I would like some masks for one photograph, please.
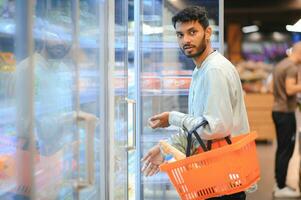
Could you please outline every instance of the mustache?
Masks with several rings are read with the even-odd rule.
[[[185,44],[183,47],[183,49],[195,47],[194,45],[189,44]]]

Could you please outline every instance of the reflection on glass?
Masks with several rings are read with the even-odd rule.
[[[56,167],[53,167],[51,171],[53,178],[44,186],[36,180],[37,184],[37,196],[42,199],[52,197],[49,199],[71,199],[75,198],[73,184],[75,180],[83,180],[87,178],[86,169],[86,147],[85,141],[88,134],[84,128],[84,123],[82,126],[75,121],[75,111],[79,110],[98,116],[99,92],[99,81],[97,75],[99,70],[98,61],[98,48],[97,39],[99,36],[99,29],[97,21],[98,14],[96,1],[80,1],[79,7],[78,38],[74,38],[72,32],[75,25],[72,16],[76,10],[72,9],[72,2],[60,0],[62,1],[51,1],[50,5],[39,6],[45,9],[45,12],[40,12],[42,16],[36,18],[36,24],[41,26],[38,30],[35,38],[41,38],[36,42],[42,47],[38,50],[40,55],[44,58],[46,62],[44,67],[39,67],[38,64],[44,63],[39,60],[35,63],[37,74],[41,74],[41,79],[37,76],[35,86],[41,89],[36,91],[37,123],[37,136],[40,146],[40,154],[46,158],[40,164],[50,166],[57,162]],[[84,199],[95,199],[99,195],[97,187],[77,195],[84,196]],[[99,167],[99,157],[95,163],[96,172]],[[80,48],[73,46],[77,39]],[[43,171],[48,172],[51,168],[44,168]],[[79,99],[79,109],[77,106],[77,99]],[[99,142],[95,137],[95,144]],[[100,138],[97,133],[96,137]]]
[[[16,167],[17,163],[16,156],[16,149],[24,147],[26,141],[18,139],[16,135],[16,120],[15,90],[14,85],[10,84],[14,76],[16,69],[16,61],[14,53],[14,39],[12,34],[14,30],[15,24],[14,17],[15,19],[15,3],[12,1],[0,1],[0,120],[0,184],[0,199],[7,199],[15,197],[16,181]]]
[[[75,199],[74,182],[81,176],[85,178],[85,149],[82,144],[85,140],[86,130],[76,122],[75,113],[79,110],[99,116],[99,79],[97,75],[99,70],[99,46],[98,41],[100,30],[98,22],[99,13],[98,9],[100,2],[96,0],[81,0],[79,7],[79,31],[78,35],[79,47],[75,50],[74,43],[72,14],[76,11],[72,7],[72,1],[56,0],[34,1],[34,20],[33,31],[34,49],[33,60],[34,66],[29,65],[29,57],[25,57],[16,64],[16,46],[20,48],[21,44],[16,45],[15,37],[17,28],[15,23],[16,13],[16,0],[0,0],[0,141],[0,199],[29,199],[30,190],[34,187],[29,183],[30,174],[22,174],[22,168],[30,165],[28,146],[29,142],[26,130],[16,136],[16,117],[23,124],[27,125],[30,116],[18,117],[16,106],[22,107],[16,99],[17,91],[28,93],[27,88],[17,83],[34,81],[34,112],[35,152],[34,161],[35,191],[36,199]],[[89,189],[89,195],[85,195],[85,199],[98,199],[99,194],[97,185],[100,179],[96,179],[95,187]],[[99,171],[99,162],[98,149],[95,148],[95,169]],[[34,80],[30,80],[29,76],[31,66],[34,69]],[[99,134],[95,134],[95,146],[99,143]],[[79,109],[75,100],[79,98]],[[78,69],[79,76],[75,76]],[[96,133],[100,132],[97,127]],[[78,154],[76,148],[80,150]],[[99,176],[99,172],[94,175]]]
[[[72,198],[73,190],[70,180],[75,179],[78,165],[74,152],[77,140],[76,135],[77,131],[76,122],[74,117],[75,105],[74,99],[77,94],[75,90],[75,78],[74,74],[75,68],[73,64],[70,50],[72,46],[71,6],[71,5],[62,1],[51,2],[50,5],[42,1],[37,1],[34,25],[34,36],[35,40],[34,59],[35,103],[36,135],[36,139],[39,146],[39,159],[35,163],[35,172],[36,198],[41,199]]]

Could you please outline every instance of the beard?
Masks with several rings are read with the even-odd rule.
[[[198,46],[194,46],[192,47],[197,48],[197,52],[193,54],[189,54],[185,53],[185,51],[184,47],[182,48],[181,49],[181,50],[184,54],[185,55],[189,58],[194,58],[199,56],[203,54],[203,53],[207,47],[207,45],[205,39],[205,34],[204,37],[203,36],[202,40]]]
[[[46,44],[46,47],[47,57],[51,59],[61,59],[69,52],[69,48],[64,45],[60,44],[61,45],[54,45]]]

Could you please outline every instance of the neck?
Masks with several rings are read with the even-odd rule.
[[[202,54],[197,57],[193,58],[193,60],[194,64],[198,67],[196,68],[200,68],[202,64],[203,61],[214,51],[210,44],[208,44],[207,47]]]

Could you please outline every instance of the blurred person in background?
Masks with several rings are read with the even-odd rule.
[[[36,17],[34,21],[33,35],[34,37],[34,51],[31,58],[32,58],[34,66],[29,66],[30,57],[25,56],[17,62],[16,70],[6,75],[5,82],[4,94],[9,97],[14,97],[17,93],[26,93],[28,88],[24,88],[32,67],[34,71],[34,90],[35,94],[34,98],[36,105],[36,117],[37,136],[39,144],[43,143],[42,152],[46,155],[56,152],[63,141],[59,140],[64,134],[61,132],[66,129],[63,118],[67,120],[66,113],[70,114],[73,109],[74,68],[71,58],[72,54],[72,43],[68,31],[41,18]],[[4,0],[2,5],[0,14],[7,10],[14,14],[16,1],[14,0]],[[26,139],[28,132],[24,130],[18,137]],[[27,114],[27,108],[20,107],[23,113]],[[24,124],[24,127],[28,122],[25,120],[20,120],[20,124]],[[18,100],[22,106],[22,100]],[[34,0],[34,4],[38,2]],[[23,95],[19,94],[21,98]]]
[[[198,133],[202,139],[206,141],[213,140],[218,140],[230,135],[235,135],[249,132],[249,127],[241,83],[237,70],[226,58],[212,48],[210,38],[213,29],[209,26],[207,11],[202,7],[192,6],[181,11],[171,19],[176,31],[177,40],[181,50],[187,57],[192,58],[196,67],[193,72],[192,79],[189,91],[188,114],[175,111],[161,113],[150,118],[149,124],[153,129],[167,127],[171,125],[181,128],[186,127],[189,131],[205,119],[209,124],[198,129]],[[147,177],[155,174],[159,171],[158,166],[164,162],[164,157],[160,150],[160,146],[156,145],[151,149],[148,152],[142,159],[144,163],[142,170]],[[185,152],[186,146],[186,134],[182,131],[170,138],[170,143],[180,151]],[[209,199],[220,199],[243,200],[247,197],[244,191],[238,193],[212,198]],[[199,144],[194,141],[193,146],[198,148]],[[192,152],[196,152],[194,148]]]
[[[43,111],[38,114],[36,121],[38,139],[41,146],[42,153],[46,155],[50,155],[60,150],[64,144],[64,135],[67,135],[65,131],[71,131],[70,123],[72,125],[72,112],[74,109],[73,101],[74,75],[74,67],[72,62],[67,58],[71,47],[71,42],[69,43],[63,39],[61,33],[46,31],[45,35],[45,39],[41,47],[41,51],[34,54],[35,68],[35,96],[37,104],[37,110]]]
[[[46,177],[48,182],[42,187],[45,192],[37,192],[37,199],[57,199],[62,185],[63,167],[69,163],[63,162],[63,154],[64,146],[69,138],[75,131],[75,127],[73,122],[74,118],[73,112],[74,108],[73,101],[74,76],[73,71],[74,71],[72,63],[68,63],[68,57],[71,47],[71,42],[68,43],[56,29],[48,30],[41,29],[35,36],[35,47],[34,52],[31,57],[26,57],[17,64],[16,69],[7,80],[8,89],[8,93],[17,97],[18,114],[18,122],[20,129],[17,133],[17,140],[25,143],[21,148],[17,148],[17,153],[22,161],[22,165],[17,165],[16,176],[18,184],[27,187],[31,187],[27,179],[25,179],[24,171],[30,165],[30,161],[26,155],[29,151],[29,140],[27,127],[29,123],[28,112],[28,108],[21,102],[26,100],[26,96],[29,90],[28,77],[29,79],[32,70],[34,70],[34,81],[35,123],[36,145],[35,170],[42,171],[36,175],[38,181]],[[45,170],[39,170],[41,166],[46,165],[50,166],[54,163],[56,167]],[[32,59],[34,66],[30,65],[30,59]],[[25,196],[29,195],[24,193]]]
[[[296,121],[295,112],[297,105],[297,101],[296,94],[301,91],[301,84],[297,84],[298,70],[298,65],[301,64],[301,42],[296,42],[293,46],[290,52],[288,52],[288,56],[278,63],[275,68],[273,74],[273,87],[274,103],[272,111],[272,116],[276,131],[277,145],[275,160],[275,174],[276,184],[274,188],[274,197],[299,197],[300,193],[292,188],[286,185],[286,181],[288,166],[294,150],[296,133]]]

